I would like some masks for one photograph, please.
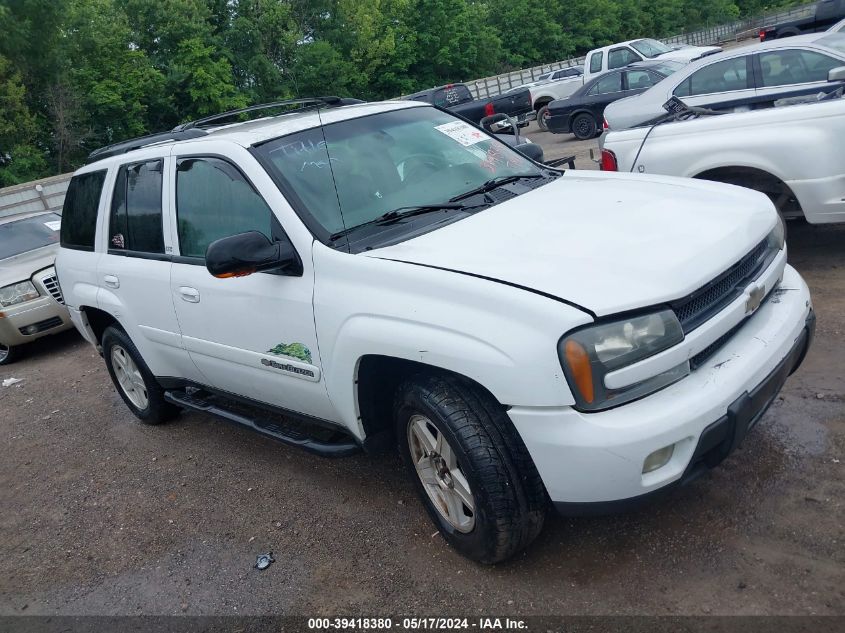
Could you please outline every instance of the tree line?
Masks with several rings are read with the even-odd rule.
[[[581,55],[593,47],[639,36],[667,36],[795,3],[791,0],[0,0],[0,187],[70,170],[80,165],[93,148],[135,136],[170,129],[179,122],[251,104],[298,96],[334,94],[368,99],[389,98],[452,81],[468,80]]]

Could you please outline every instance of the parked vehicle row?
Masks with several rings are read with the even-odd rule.
[[[845,156],[840,141],[845,138],[845,102],[841,89],[826,100],[718,116],[701,116],[693,120],[680,122],[668,121],[664,124],[609,132],[601,141],[604,169],[651,174],[661,174],[719,181],[761,191],[769,197],[784,218],[803,218],[812,224],[845,222]],[[831,72],[832,80],[845,79],[845,66]]]
[[[593,138],[602,132],[605,108],[611,103],[620,99],[641,93],[683,67],[684,63],[671,61],[634,62],[629,66],[605,73],[589,81],[573,93],[569,98],[551,102],[539,119],[551,133],[571,133],[580,139]]]
[[[665,114],[663,106],[672,96],[682,99],[687,105],[734,111],[769,106],[775,99],[812,93],[829,88],[828,75],[832,69],[845,65],[845,35],[840,33],[820,33],[779,40],[735,49],[699,60],[690,64],[641,94],[614,102],[605,109],[605,118],[610,129],[623,129],[648,123]]]

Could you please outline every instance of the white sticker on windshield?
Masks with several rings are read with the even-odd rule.
[[[485,140],[488,138],[483,132],[464,122],[460,121],[453,122],[437,126],[434,128],[465,146],[470,146]]]
[[[56,220],[58,221],[49,221],[44,223],[45,225],[46,226],[54,231],[56,231],[60,230],[61,220]]]

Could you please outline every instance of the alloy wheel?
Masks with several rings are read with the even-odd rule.
[[[144,380],[135,362],[124,348],[119,345],[113,345],[111,352],[111,357],[114,374],[121,389],[131,403],[141,410],[146,409],[149,403],[149,397]]]
[[[468,481],[449,442],[431,421],[424,415],[418,414],[411,416],[408,425],[408,439],[411,457],[418,475],[428,496],[442,518],[457,531],[464,533],[471,532],[475,525],[475,501]]]

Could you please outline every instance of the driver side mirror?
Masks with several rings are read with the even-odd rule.
[[[205,258],[207,270],[214,276],[220,278],[240,277],[262,271],[279,270],[282,275],[299,276],[303,273],[302,263],[293,245],[286,236],[281,241],[271,242],[262,232],[250,231],[216,240],[208,246]]]
[[[828,82],[832,82],[841,81],[845,80],[845,66],[840,66],[829,70],[827,80]]]

